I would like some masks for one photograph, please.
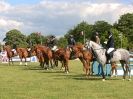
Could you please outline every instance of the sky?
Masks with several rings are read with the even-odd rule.
[[[108,22],[112,24],[118,20],[120,16],[126,13],[133,13],[133,1],[131,0],[0,0],[0,41],[2,41],[8,31],[12,29],[16,29],[20,30],[23,34],[28,35],[34,32],[41,32],[41,34],[45,36],[48,35],[53,34],[57,36],[58,37],[60,37],[67,33],[67,31],[74,27],[75,26],[79,23],[83,21],[85,21],[90,24],[94,24],[95,22],[99,20],[103,20]]]

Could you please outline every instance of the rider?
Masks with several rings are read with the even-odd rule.
[[[75,39],[74,39],[73,35],[70,35],[68,39],[67,40],[68,44],[67,48],[69,48],[71,52],[70,57],[70,59],[75,59],[74,55],[73,55],[71,47],[75,45],[76,43]]]
[[[16,51],[17,45],[15,41],[13,44],[13,49],[12,50],[14,53],[15,55]]]
[[[108,39],[106,47],[107,47],[106,54],[107,59],[107,63],[111,63],[110,62],[111,54],[110,56],[111,53],[114,49],[114,39],[112,33],[113,32],[108,31]]]
[[[67,41],[68,41],[68,47],[71,48],[74,44],[75,46],[76,42],[73,36],[74,35],[70,35]]]
[[[51,37],[47,40],[47,44],[51,49],[52,51],[56,51],[57,49],[57,40],[53,34],[52,36],[49,36]]]

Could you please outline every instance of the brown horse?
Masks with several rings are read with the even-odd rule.
[[[27,57],[31,55],[28,53],[30,53],[27,48],[18,48],[17,46],[16,51],[18,56],[19,54],[20,61],[20,65],[22,65],[22,61],[23,57],[25,61],[25,66],[27,66]]]
[[[86,74],[86,76],[89,76],[91,72],[91,70],[90,61],[91,63],[93,59],[93,55],[90,49],[86,50],[84,50],[84,45],[82,44],[77,44],[73,46],[72,47],[72,51],[74,52],[75,56],[75,57],[79,58],[82,63],[83,63],[83,68],[84,66],[83,70],[85,70]]]
[[[112,62],[111,65],[111,76],[112,78],[115,71],[115,77],[117,77],[117,66],[116,62]]]
[[[13,65],[12,57],[14,56],[14,55],[12,50],[10,46],[9,45],[5,45],[4,47],[3,45],[3,51],[4,49],[7,53],[7,57],[9,62],[9,66],[11,61]]]
[[[56,62],[57,64],[58,60],[61,62],[62,66],[61,68],[65,67],[65,73],[69,73],[69,66],[68,65],[70,57],[71,51],[67,48],[59,48],[58,50],[53,53],[53,57],[55,62]],[[57,66],[58,64],[55,65]]]
[[[35,45],[32,49],[32,53],[35,52],[38,59],[40,63],[40,66],[44,68],[44,64],[46,63],[46,65],[47,65],[45,69],[49,69],[49,60],[52,68],[53,68],[52,61],[52,57],[53,57],[51,49],[49,47],[40,45]]]

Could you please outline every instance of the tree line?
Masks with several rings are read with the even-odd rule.
[[[84,21],[83,21],[75,26],[69,30],[68,31],[64,36],[59,38],[58,41],[58,46],[63,47],[67,46],[67,39],[69,35],[74,35],[76,42],[79,42],[84,43],[84,38],[89,39],[93,39],[93,34],[94,36],[95,32],[99,32],[101,41],[101,44],[104,44],[104,40],[105,42],[107,39],[107,31],[111,31],[113,33],[115,41],[115,47],[118,48],[127,48],[131,50],[133,49],[133,17],[133,13],[126,13],[128,14],[121,15],[117,22],[113,23],[115,24],[110,24],[107,22],[103,20],[97,21],[93,24],[90,24]],[[25,35],[21,32],[18,30],[15,29],[11,30],[6,33],[6,37],[3,40],[5,43],[11,45],[12,47],[14,42],[15,43],[21,47],[29,47],[30,45],[41,44],[45,44],[45,43],[47,39],[50,35],[42,35],[42,34],[38,32],[34,32],[27,36]]]

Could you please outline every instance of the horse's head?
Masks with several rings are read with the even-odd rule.
[[[77,45],[72,46],[72,52],[75,56],[77,58],[80,56],[84,49],[84,45],[80,44],[77,44]]]
[[[92,47],[90,43],[90,40],[86,40],[84,47],[87,49],[91,49],[89,48]]]

